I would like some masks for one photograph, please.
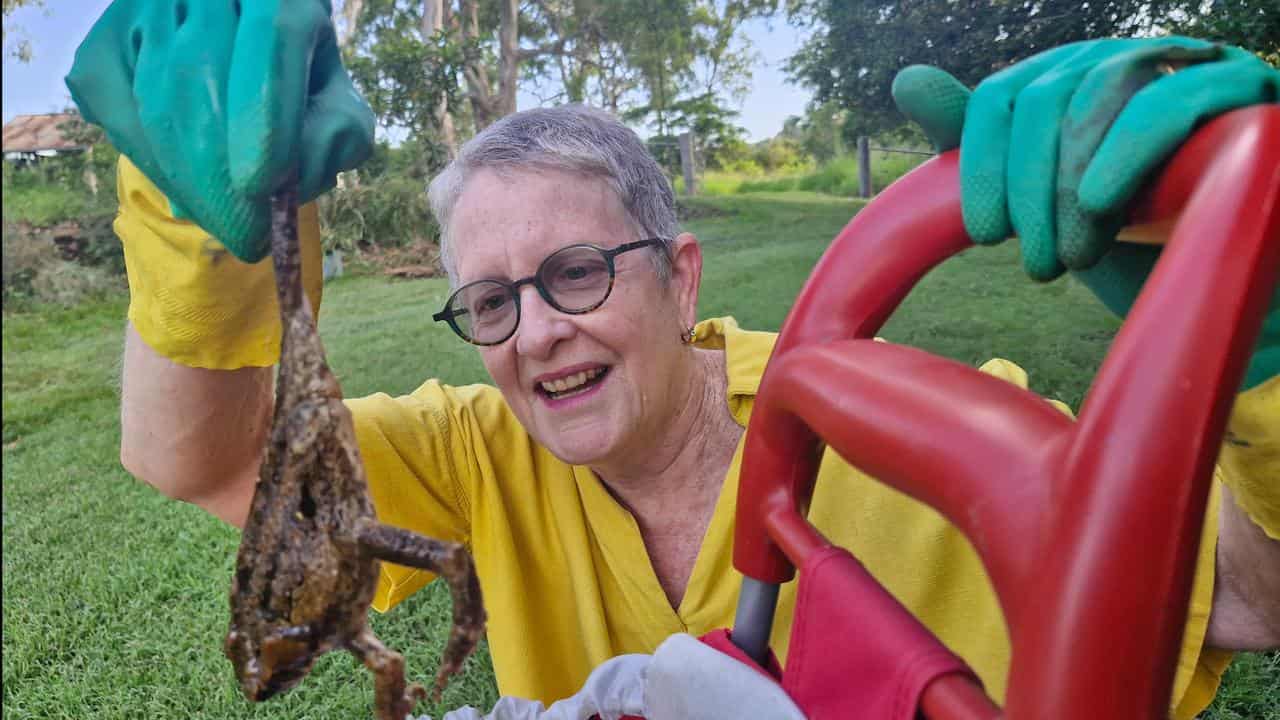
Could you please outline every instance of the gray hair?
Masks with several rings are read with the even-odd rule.
[[[641,238],[657,237],[667,242],[667,252],[650,253],[661,281],[665,284],[671,275],[670,243],[679,233],[672,186],[638,136],[609,113],[581,105],[566,105],[557,107],[532,109],[509,115],[492,124],[463,145],[457,157],[429,183],[428,195],[431,208],[441,227],[441,259],[452,286],[457,286],[457,269],[450,226],[451,215],[469,177],[479,169],[488,169],[501,173],[519,170],[554,169],[603,179],[616,192]]]

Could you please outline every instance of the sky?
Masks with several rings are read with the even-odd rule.
[[[46,0],[44,8],[21,8],[6,19],[6,34],[27,38],[32,45],[33,57],[30,63],[20,63],[6,51],[3,61],[3,121],[8,122],[14,115],[55,112],[69,105],[70,99],[63,80],[73,61],[75,49],[98,17],[109,4],[109,0]],[[808,90],[788,83],[783,68],[785,61],[799,46],[803,39],[798,30],[779,19],[771,22],[752,20],[745,31],[758,56],[749,92],[737,108],[741,114],[736,122],[747,130],[747,140],[754,142],[777,135],[788,116],[801,114],[811,94]],[[517,101],[518,109],[526,109],[538,105],[536,96],[522,92]],[[636,128],[645,136],[644,128]]]

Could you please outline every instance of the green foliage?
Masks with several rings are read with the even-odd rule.
[[[722,106],[714,94],[706,93],[671,103],[665,110],[664,125],[668,132],[653,134],[648,141],[649,150],[664,168],[673,174],[681,172],[678,144],[678,136],[686,131],[692,131],[696,139],[696,155],[700,168],[725,169],[735,162],[740,162],[748,157],[749,149],[743,138],[745,129],[730,122],[740,113]],[[657,111],[650,105],[642,105],[622,113],[621,118],[627,122],[640,122]]]
[[[424,169],[422,164],[418,159],[420,149],[416,141],[410,138],[395,147],[384,141],[376,143],[372,155],[359,170],[360,175],[366,177],[376,177],[384,175],[403,175],[423,179],[424,183],[430,176]],[[429,147],[426,152],[432,151]]]
[[[846,197],[857,197],[861,191],[856,156],[842,156],[832,160],[807,173],[787,173],[756,179],[744,179],[736,186],[735,193],[783,192],[797,190]],[[926,156],[877,151],[871,151],[871,176],[873,193],[878,193],[925,160]]]
[[[804,176],[799,179],[796,186],[798,190],[822,193],[847,197],[855,197],[859,191],[858,168],[856,159],[851,157],[845,157],[826,164],[821,167],[815,172]]]
[[[620,49],[620,56],[638,75],[647,100],[634,106],[626,115],[633,121],[646,120],[659,135],[674,134],[677,129],[694,127],[688,120],[690,103],[711,102],[725,118],[734,115],[723,110],[723,97],[736,97],[746,91],[753,56],[749,43],[740,33],[742,23],[751,18],[771,14],[779,5],[778,0],[612,0],[605,25],[615,29],[609,39]]]
[[[24,63],[30,62],[32,55],[32,47],[22,28],[14,26],[9,20],[10,16],[14,11],[24,7],[38,7],[43,5],[43,0],[3,0],[2,11],[4,21],[0,28],[0,41],[9,55]],[[10,33],[16,31],[21,37],[10,45]]]
[[[447,100],[449,107],[458,107],[460,92],[457,78],[467,54],[476,50],[466,47],[455,30],[449,28],[424,38],[422,26],[422,3],[397,0],[366,0],[353,47],[345,59],[346,67],[384,128],[404,127],[418,146],[418,160],[427,173],[443,165],[447,149],[441,144],[440,127],[442,116],[436,112],[442,99]]]
[[[765,173],[792,173],[810,165],[809,157],[805,153],[799,142],[793,138],[781,134],[770,139],[756,144],[753,151],[753,158]]]
[[[70,141],[89,146],[88,151],[65,153],[18,166],[3,162],[3,213],[4,253],[3,296],[6,309],[41,303],[69,305],[119,291],[123,286],[124,265],[122,248],[111,227],[116,212],[115,167],[119,155],[103,137],[100,130],[78,121],[78,116],[59,128]],[[55,245],[50,228],[68,223],[74,228],[59,232],[71,239],[62,249]]]
[[[646,149],[662,168],[673,177],[682,177],[682,164],[679,146],[679,136],[656,134],[649,137],[646,141]]]
[[[797,189],[799,178],[795,176],[777,177],[743,181],[737,188],[738,193],[758,193],[765,192],[772,193],[789,192]]]
[[[100,227],[105,219],[108,237],[103,237],[98,229],[91,231],[86,248],[79,261],[61,259],[48,237],[21,231],[7,223],[3,225],[3,254],[2,259],[3,304],[6,311],[44,305],[71,306],[90,300],[119,295],[125,286],[122,254],[119,243],[109,229],[110,218],[98,219],[91,227]]]
[[[1170,30],[1175,33],[1219,41],[1252,50],[1273,66],[1280,68],[1280,6],[1273,0],[1210,0],[1204,4],[1190,3],[1185,13],[1179,18],[1170,23]]]
[[[333,190],[319,199],[322,239],[326,250],[335,248],[349,252],[377,247],[398,247],[425,241],[435,242],[438,237],[438,229],[427,202],[424,182],[410,175],[390,174],[362,179],[358,186]]]
[[[0,256],[0,273],[2,277],[4,305],[6,309],[11,309],[13,303],[29,299],[34,295],[33,281],[42,268],[52,257],[47,248],[40,247],[28,237],[21,234],[7,222],[2,225],[2,256]]]
[[[114,211],[83,216],[79,222],[82,245],[80,249],[78,260],[80,264],[98,268],[116,277],[124,277],[126,270],[122,245],[113,228],[113,223],[116,215]]]
[[[872,150],[870,156],[873,193],[877,193],[883,190],[895,181],[928,159],[928,156]]]
[[[3,220],[10,223],[23,222],[42,227],[106,212],[114,212],[116,205],[115,181],[116,165],[119,154],[106,140],[99,128],[81,122],[78,115],[58,126],[66,139],[89,148],[84,151],[73,151],[16,166],[8,162],[3,162]]]
[[[744,179],[742,175],[738,173],[725,171],[706,171],[697,177],[698,196],[718,196],[731,195],[739,192]],[[673,190],[679,196],[683,196],[684,189],[683,177],[677,176],[673,183]],[[687,198],[681,197],[681,201]]]
[[[852,112],[842,128],[847,140],[899,127],[905,121],[893,105],[889,87],[896,72],[909,65],[919,63],[940,66],[971,87],[1002,67],[1046,49],[1077,40],[1151,33],[1170,13],[1179,12],[1199,0],[1097,0],[1087,3],[1067,0],[1015,3],[1004,0],[957,0],[943,3],[930,0],[899,0],[887,3],[868,0],[814,0],[793,3],[792,20],[815,28],[809,40],[788,62],[790,77],[814,89],[816,104],[832,103]]]
[[[832,101],[811,106],[803,116],[791,116],[784,124],[782,135],[798,142],[803,152],[819,163],[823,163],[846,153],[848,145],[843,138],[843,128],[849,114]]]
[[[87,194],[62,185],[49,183],[37,183],[27,184],[20,182],[4,189],[3,218],[6,223],[24,222],[40,227],[53,225],[57,223],[82,217],[92,206],[92,199]],[[20,176],[29,171],[19,171]]]

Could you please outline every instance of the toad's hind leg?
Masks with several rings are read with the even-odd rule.
[[[405,566],[428,570],[443,578],[450,586],[453,604],[453,625],[435,682],[437,698],[449,677],[461,670],[464,660],[474,650],[484,629],[485,615],[479,581],[470,555],[461,544],[437,540],[406,530],[377,523],[369,523],[362,528],[358,535],[361,546],[374,557]]]
[[[379,720],[404,720],[406,716],[411,714],[414,706],[427,695],[420,684],[406,685],[404,673],[404,659],[400,654],[387,648],[366,628],[347,644],[347,649],[363,662],[375,677],[375,712]]]

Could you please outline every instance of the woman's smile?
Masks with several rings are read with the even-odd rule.
[[[592,364],[584,367],[580,366],[542,376],[535,383],[535,393],[546,406],[554,410],[569,409],[579,405],[598,393],[606,381],[610,370],[609,366]]]

